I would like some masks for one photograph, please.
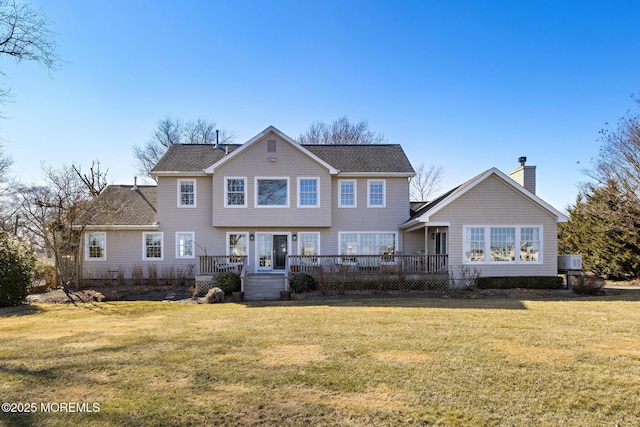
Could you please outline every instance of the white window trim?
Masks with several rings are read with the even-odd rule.
[[[317,237],[317,254],[315,255],[321,255],[321,233],[319,232],[299,232],[297,237],[298,243],[298,255],[302,255],[302,242],[303,244],[301,237],[303,235],[316,235]]]
[[[367,179],[367,208],[386,208],[386,179]],[[382,205],[371,205],[371,183],[375,182],[382,182]]]
[[[544,229],[542,225],[495,225],[464,225],[463,228],[462,260],[464,265],[539,265],[543,264],[544,255],[543,251],[544,245]],[[538,228],[540,235],[540,244],[538,257],[538,261],[529,261],[521,260],[519,255],[516,251],[515,261],[491,261],[490,253],[491,241],[491,228],[515,228],[515,241],[514,245],[517,252],[521,246],[521,228]],[[484,261],[468,261],[466,258],[466,233],[469,228],[484,228]]]
[[[247,186],[247,177],[233,176],[226,177],[225,175],[224,182],[224,208],[247,208],[247,193],[248,195]],[[244,205],[232,205],[228,204],[228,180],[244,180]]]
[[[290,194],[291,190],[290,185],[290,177],[278,176],[272,177],[266,176],[254,177],[254,207],[257,208],[275,209],[290,208]],[[286,205],[259,205],[258,202],[258,190],[259,192],[258,183],[261,180],[287,180],[287,186]]]
[[[178,259],[195,259],[195,254],[196,250],[195,245],[195,232],[176,232],[175,237],[176,237],[175,242],[175,258]],[[181,256],[179,252],[180,252],[180,248],[178,236],[181,235],[188,235],[186,234],[191,235],[192,245],[193,243],[192,251],[192,255],[187,255]]]
[[[360,235],[365,234],[374,234],[378,235],[383,234],[393,234],[395,242],[395,250],[396,254],[399,253],[399,233],[396,231],[366,231],[359,230],[361,231],[342,231],[338,233],[338,252],[339,254],[342,247],[342,236],[345,234],[358,234],[358,239],[357,243],[358,247],[358,255],[365,255],[359,253],[361,246],[360,239]],[[379,249],[378,241],[376,241],[378,248]],[[377,254],[371,254],[374,255],[379,255]]]
[[[106,232],[90,232],[85,235],[85,261],[107,261],[107,237]],[[103,236],[104,247],[103,250],[103,256],[98,258],[92,257],[89,256],[89,246],[90,235],[94,235],[96,234],[102,234]]]
[[[142,261],[163,261],[165,252],[164,245],[164,232],[142,232]],[[161,243],[160,248],[161,246],[161,257],[157,258],[150,258],[146,256],[146,236],[152,234],[160,234]]]
[[[246,247],[246,262],[248,266],[249,264],[250,243],[249,232],[245,231],[230,231],[226,232],[225,241],[225,256],[231,256],[230,251],[229,239],[231,234],[241,235],[245,235]]]
[[[297,191],[298,193],[297,197],[298,201],[297,208],[320,208],[320,177],[297,177]],[[301,205],[301,180],[316,180],[316,205]]]
[[[193,179],[177,179],[177,208],[197,208],[197,180]],[[194,201],[193,205],[188,205],[182,204],[181,193],[181,184],[184,182],[189,182],[193,183],[193,193]]]
[[[338,204],[339,208],[357,208],[357,180],[351,179],[347,180],[345,179],[340,179],[342,180],[338,180]],[[342,183],[346,183],[349,182],[353,183],[354,193],[354,204],[352,205],[346,205],[342,204]]]

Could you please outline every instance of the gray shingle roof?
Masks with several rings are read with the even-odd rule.
[[[227,146],[230,153],[241,145],[233,144],[228,144],[222,145],[218,148],[211,144],[173,144],[167,151],[152,170],[152,172],[200,172],[225,157]]]
[[[397,144],[377,144],[375,145],[303,145],[303,147],[330,165],[342,172],[387,173],[405,173],[410,174],[415,173],[401,146]],[[225,157],[226,146],[231,153],[241,145],[224,145],[217,149],[214,145],[200,144],[176,144],[171,146],[151,172],[200,172]]]
[[[387,173],[414,173],[414,170],[400,145],[396,144],[374,144],[372,145],[304,145],[302,146],[335,168],[343,172],[359,172],[374,173],[378,172]]]
[[[156,199],[156,186],[139,186],[137,191],[132,189],[132,186],[122,185],[110,185],[95,199],[90,211],[91,215],[86,225],[152,225],[157,222]]]

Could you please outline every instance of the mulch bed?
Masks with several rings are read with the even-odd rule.
[[[157,286],[157,287],[124,288],[114,287],[97,287],[89,289],[75,290],[56,289],[45,293],[30,294],[27,298],[27,303],[43,303],[47,304],[118,301],[174,301],[186,303],[200,303],[198,299],[193,299],[189,289],[182,287]],[[508,298],[521,299],[555,299],[578,298],[584,297],[569,290],[549,290],[521,289],[476,289],[440,292],[366,292],[350,293],[342,295],[324,295],[317,293],[294,295],[292,299],[309,301],[322,300],[374,299],[413,298],[480,299]],[[611,295],[615,291],[605,290],[604,295]]]

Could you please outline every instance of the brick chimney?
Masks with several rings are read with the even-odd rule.
[[[520,166],[509,173],[510,178],[511,178],[530,192],[535,195],[536,193],[536,166],[527,166],[525,165],[527,158],[523,156],[518,158],[518,162],[520,163]]]

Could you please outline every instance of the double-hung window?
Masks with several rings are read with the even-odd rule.
[[[339,180],[339,207],[344,208],[353,208],[357,207],[357,189],[355,180]]]
[[[289,177],[270,177],[268,178],[256,178],[255,193],[255,201],[256,207],[289,207]]]
[[[464,243],[465,251],[465,260],[468,262],[484,262],[485,258],[485,229],[480,227],[471,227],[465,229],[465,239]]]
[[[225,207],[247,207],[246,177],[226,177],[225,180]]]
[[[85,259],[89,261],[102,261],[106,260],[106,233],[102,232],[96,232],[92,233],[88,233],[86,236],[86,254]]]
[[[368,207],[373,208],[386,207],[386,184],[385,180],[368,180]]]
[[[195,239],[194,236],[194,232],[177,232],[176,235],[176,258],[181,259],[191,259],[195,258],[194,243]]]
[[[298,207],[319,207],[319,190],[318,186],[319,178],[298,178],[298,188],[299,200]]]
[[[320,233],[314,232],[299,232],[298,236],[299,254],[308,256],[319,255],[320,253]]]
[[[196,208],[196,180],[178,179],[177,183],[178,197],[178,207],[187,207]]]
[[[228,232],[227,235],[227,254],[230,258],[231,262],[239,262],[247,255],[248,251],[248,246],[249,234],[246,232]]]
[[[542,226],[469,226],[464,228],[464,263],[500,263],[505,264],[533,263],[542,262]]]
[[[143,232],[143,260],[148,260],[163,261],[163,232]]]
[[[340,232],[339,237],[340,255],[393,255],[396,251],[396,245],[397,237],[395,232]]]

